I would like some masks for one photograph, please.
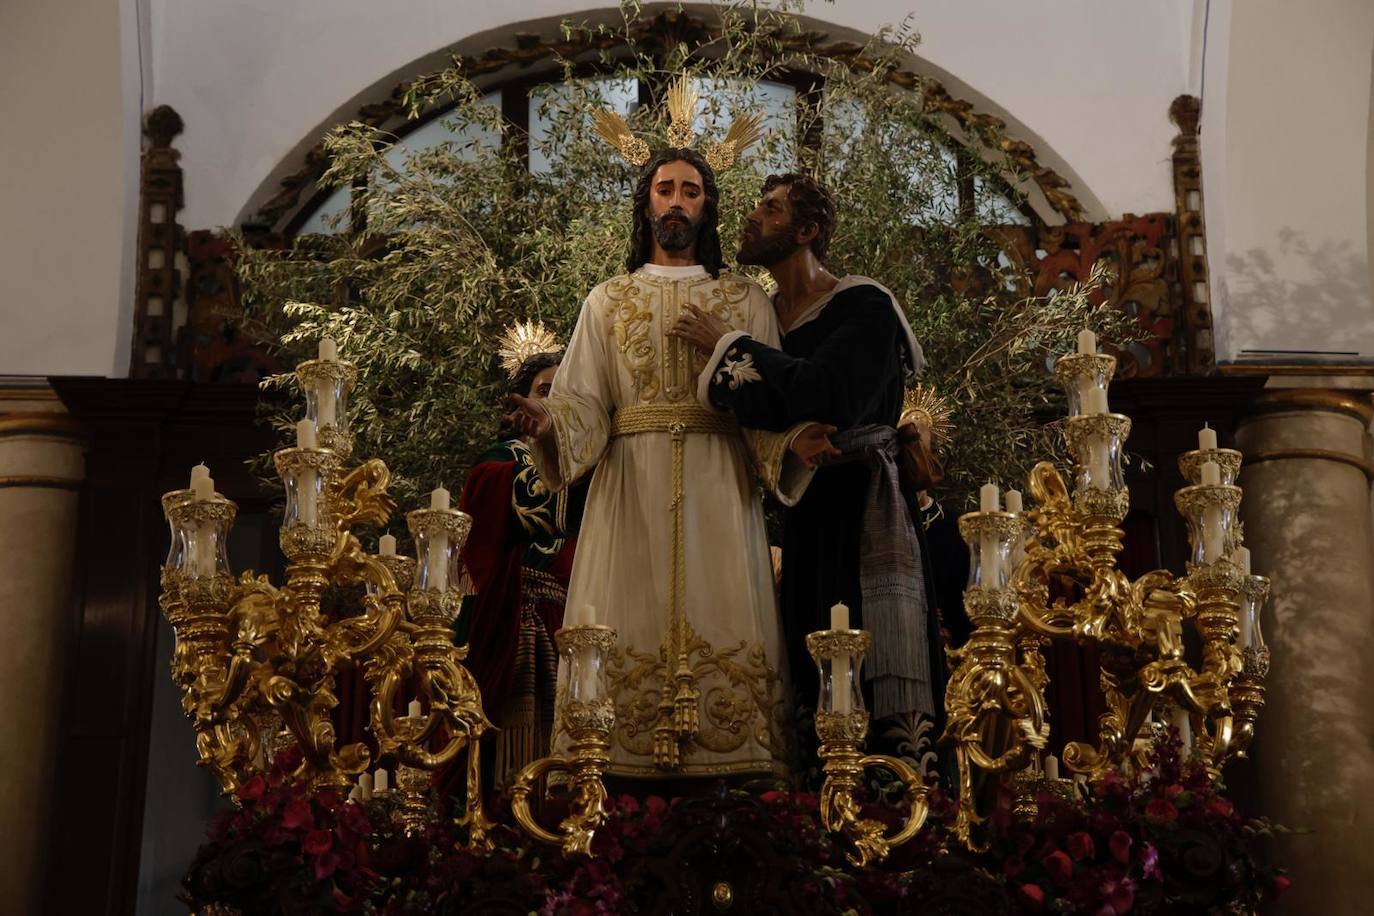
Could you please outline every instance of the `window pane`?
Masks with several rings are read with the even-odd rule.
[[[404,170],[406,155],[435,147],[445,143],[453,143],[456,151],[462,158],[472,159],[478,148],[496,149],[500,141],[499,133],[488,125],[477,123],[455,124],[450,118],[441,116],[405,135],[385,153],[386,160],[399,170]],[[499,111],[501,106],[501,93],[498,89],[483,96],[482,104]]]
[[[316,208],[298,230],[298,234],[335,234],[349,230],[347,213],[352,198],[352,188],[337,188]],[[332,218],[340,214],[344,214],[337,221]]]
[[[532,172],[542,174],[550,171],[551,164],[550,155],[556,155],[562,138],[559,134],[561,120],[567,117],[567,108],[573,97],[573,89],[567,83],[553,83],[531,88],[529,96],[529,133],[530,139],[529,164]],[[636,79],[616,78],[582,80],[581,85],[596,95],[605,108],[627,117],[638,101],[638,83]]]
[[[759,112],[763,114],[761,141],[745,153],[742,160],[763,171],[775,173],[794,170],[796,166],[795,146],[797,117],[795,89],[789,85],[767,81],[752,82],[728,79],[699,78],[692,81],[698,94],[698,113],[694,125],[697,132],[713,142],[723,137],[737,114]]]
[[[982,176],[976,176],[974,182],[978,217],[983,223],[991,225],[1030,225],[1030,221],[1022,211],[1003,193],[998,188],[989,185]]]

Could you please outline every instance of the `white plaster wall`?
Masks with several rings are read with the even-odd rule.
[[[137,56],[121,53],[125,42],[136,51],[138,0],[8,0],[0,10],[0,202],[0,375],[73,374],[107,375],[127,372],[130,333],[137,204],[139,123]]]
[[[324,129],[414,70],[412,62],[461,43],[481,47],[518,29],[552,33],[560,17],[585,18],[592,10],[585,0],[531,0],[511,5],[430,0],[381,5],[371,0],[240,0],[231,4],[207,0],[152,0],[157,84],[155,103],[172,104],[186,119],[187,130],[180,142],[188,189],[183,222],[190,229],[234,224],[271,193],[280,165],[310,145]],[[1053,4],[1008,3],[1003,0],[946,0],[917,4],[909,0],[810,4],[807,15],[838,27],[868,33],[911,16],[924,37],[920,67],[945,78],[950,89],[1013,121],[1013,134],[1034,144],[1048,163],[1070,178],[1093,219],[1171,208],[1168,105],[1175,96],[1190,89],[1194,0],[1061,0]]]
[[[1204,183],[1214,314],[1218,327],[1218,357],[1220,362],[1328,360],[1333,362],[1374,361],[1374,305],[1371,301],[1369,252],[1371,65],[1374,48],[1374,5],[1367,0],[1313,0],[1299,5],[1282,0],[1212,0],[1203,107]]]

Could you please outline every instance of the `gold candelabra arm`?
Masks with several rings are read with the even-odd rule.
[[[602,777],[610,762],[610,741],[615,722],[615,705],[606,688],[606,663],[614,651],[617,635],[612,627],[593,624],[567,625],[555,635],[562,659],[560,679],[559,713],[562,727],[571,741],[567,754],[547,756],[532,762],[517,774],[511,786],[513,814],[522,828],[542,842],[560,845],[566,855],[592,855],[591,846],[596,831],[605,821],[607,796]],[[553,772],[569,773],[571,810],[554,832],[538,823],[529,800],[545,776]]]
[[[543,842],[560,846],[566,855],[593,855],[591,845],[596,831],[606,820],[606,791],[601,777],[609,761],[609,737],[614,721],[613,703],[609,700],[602,700],[576,710],[571,702],[564,705],[565,711],[579,712],[581,723],[569,728],[574,743],[568,754],[541,758],[524,767],[511,784],[512,812],[518,823],[531,835]],[[531,808],[530,797],[548,773],[561,771],[570,774],[570,814],[560,822],[558,833],[539,825]]]
[[[378,459],[370,459],[352,470],[339,479],[331,494],[336,524],[339,531],[350,531],[355,525],[364,524],[384,528],[396,506],[388,491],[390,475],[385,463]]]

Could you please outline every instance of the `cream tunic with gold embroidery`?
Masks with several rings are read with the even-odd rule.
[[[775,315],[766,294],[751,281],[724,273],[714,280],[701,268],[645,267],[597,286],[588,297],[546,404],[554,421],[553,433],[534,444],[535,465],[547,485],[557,490],[594,468],[568,593],[568,610],[592,605],[595,622],[616,627],[620,645],[609,669],[617,717],[611,752],[613,774],[646,776],[697,775],[776,770],[782,758],[783,700],[781,634],[756,472],[788,503],[798,497],[811,475],[785,461],[787,435],[731,431],[729,417],[704,410],[695,394],[706,357],[666,332],[690,302],[773,347],[779,343]],[[554,747],[566,751],[567,735],[555,724]],[[740,385],[753,383],[748,367],[735,367]],[[676,416],[683,429],[675,436],[668,428]]]

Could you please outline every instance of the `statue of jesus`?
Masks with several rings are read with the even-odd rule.
[[[756,474],[787,504],[794,503],[809,480],[808,452],[823,446],[805,423],[784,434],[740,430],[731,416],[700,404],[695,393],[707,360],[668,330],[692,306],[777,347],[778,332],[771,302],[757,284],[722,270],[716,178],[706,159],[690,148],[672,146],[645,163],[633,197],[634,229],[626,273],[598,285],[587,297],[549,398],[539,402],[517,397],[514,418],[530,439],[535,466],[547,486],[556,491],[594,469],[568,592],[568,612],[591,605],[595,622],[614,626],[620,636],[609,674],[616,715],[609,772],[624,776],[701,776],[782,770],[785,717],[783,654],[771,564]],[[743,382],[754,376],[747,360],[718,370]],[[561,752],[568,741],[556,722],[553,746]]]

